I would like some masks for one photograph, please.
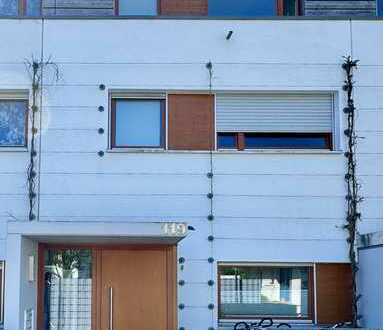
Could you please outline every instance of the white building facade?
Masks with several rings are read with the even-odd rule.
[[[382,21],[377,19],[295,19],[107,18],[57,18],[1,19],[0,96],[7,122],[22,122],[19,111],[28,118],[25,125],[5,134],[4,146],[0,147],[0,259],[4,261],[4,329],[128,329],[132,327],[197,330],[232,326],[237,321],[271,317],[292,323],[323,324],[349,321],[348,279],[350,275],[347,236],[343,227],[346,219],[346,116],[342,110],[346,105],[344,55],[360,61],[354,75],[357,136],[361,136],[357,151],[357,173],[364,201],[359,205],[363,221],[357,227],[361,234],[383,230],[383,149],[383,64]],[[33,85],[33,68],[28,64],[39,63]]]

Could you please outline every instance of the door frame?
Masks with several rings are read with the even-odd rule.
[[[92,303],[91,330],[101,330],[101,295],[102,285],[100,276],[102,264],[101,259],[101,252],[104,250],[165,250],[167,265],[166,269],[167,283],[167,315],[169,330],[177,330],[177,245],[160,245],[138,244],[121,244],[117,245],[99,244],[52,244],[38,243],[38,264],[37,287],[37,330],[43,330],[44,304],[44,292],[45,288],[44,277],[44,254],[47,249],[52,249],[61,250],[70,248],[75,249],[90,249],[92,252]]]

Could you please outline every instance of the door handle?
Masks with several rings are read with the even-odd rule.
[[[110,287],[109,290],[109,322],[109,330],[113,330],[113,287]]]

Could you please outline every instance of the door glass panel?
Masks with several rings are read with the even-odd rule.
[[[80,330],[91,330],[91,315],[92,271],[92,253],[90,249],[65,249],[61,250],[47,249],[44,256],[44,278],[45,282],[44,299],[44,330],[52,329],[59,330],[75,329]]]

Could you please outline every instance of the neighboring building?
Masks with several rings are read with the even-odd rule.
[[[383,277],[383,265],[381,261],[383,260],[383,232],[375,232],[360,236],[359,249],[359,264],[360,268],[359,287],[360,291],[363,292],[363,301],[361,313],[364,315],[364,320],[363,325],[370,328],[381,328],[383,323],[383,315],[381,311],[383,302],[383,290],[380,282]]]
[[[357,134],[361,137],[357,155],[357,174],[362,186],[360,234],[383,230],[382,214],[383,154],[381,147],[383,135],[383,65],[382,20],[376,17],[378,6],[376,1],[259,1],[251,8],[252,1],[180,0],[83,1],[55,0],[7,0],[0,3],[0,25],[2,43],[0,58],[0,271],[4,326],[6,330],[29,329],[167,329],[204,330],[231,327],[236,321],[269,317],[297,324],[330,324],[351,320],[350,266],[344,225],[346,216],[346,122],[343,57],[349,55],[361,61],[355,74],[354,98],[357,110]],[[373,313],[362,302],[367,324],[383,327],[380,323],[367,323]],[[277,16],[322,16],[282,18]]]

